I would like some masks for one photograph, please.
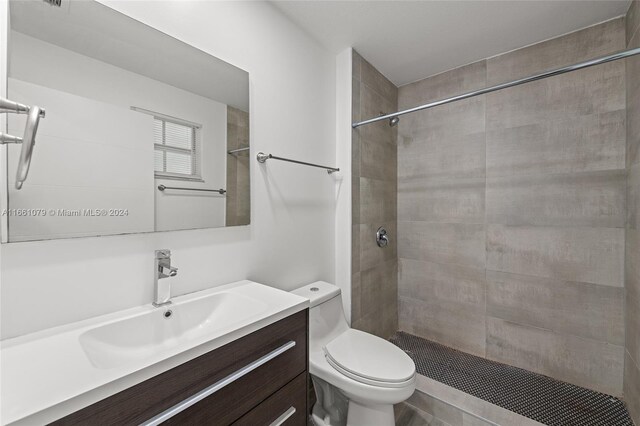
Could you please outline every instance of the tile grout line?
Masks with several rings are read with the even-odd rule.
[[[485,255],[484,274],[485,306],[485,312],[484,316],[485,328],[485,349],[484,353],[486,358],[488,351],[489,331],[488,320],[488,305],[487,301],[488,297],[488,280],[487,275],[489,256],[487,232],[488,228],[487,206],[488,190],[487,184],[488,180],[488,148],[487,125],[487,109],[486,96],[483,96],[484,101],[484,144],[485,152],[484,195],[484,225],[483,223]],[[489,78],[488,73],[489,71],[488,62],[485,58],[485,86],[487,83]]]

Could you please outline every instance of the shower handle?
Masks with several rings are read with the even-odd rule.
[[[383,248],[387,246],[389,243],[389,237],[388,237],[386,229],[383,227],[379,227],[376,233],[376,241],[378,246]]]

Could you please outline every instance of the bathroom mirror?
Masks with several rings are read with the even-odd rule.
[[[247,72],[97,2],[82,0],[62,0],[60,7],[44,1],[12,1],[10,5],[10,27],[8,57],[8,96],[12,101],[42,106],[47,114],[40,122],[28,180],[19,191],[13,188],[20,146],[8,146],[8,209],[3,213],[8,221],[10,242],[217,227],[250,224],[249,158],[249,77]],[[26,116],[8,115],[8,133],[22,131]]]

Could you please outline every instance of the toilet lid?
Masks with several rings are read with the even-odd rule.
[[[403,383],[413,378],[415,374],[415,365],[411,358],[403,351],[386,340],[358,330],[349,329],[330,342],[323,348],[328,362],[335,368],[350,377],[371,384],[388,385]]]

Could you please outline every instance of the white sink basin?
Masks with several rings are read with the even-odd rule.
[[[308,299],[247,280],[175,297],[172,304],[165,307],[154,307],[148,304],[15,338],[0,342],[0,425],[16,422],[17,426],[49,423],[224,345],[308,307]],[[164,316],[169,308],[173,312],[169,319]]]
[[[86,331],[79,336],[81,346],[90,361],[96,368],[105,369],[113,368],[136,361],[148,359],[161,353],[169,351],[185,342],[230,326],[260,315],[268,306],[259,300],[239,294],[227,292],[220,292],[198,299],[176,303],[145,312],[135,316],[114,321]],[[170,310],[170,316],[166,316]]]

